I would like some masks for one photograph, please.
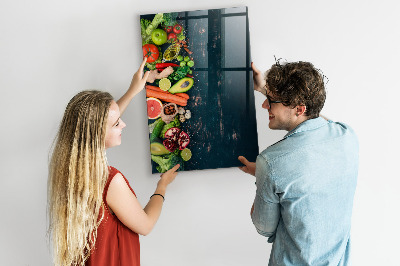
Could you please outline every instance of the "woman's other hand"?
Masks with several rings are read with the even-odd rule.
[[[257,69],[252,61],[251,66],[253,71],[254,89],[255,90],[260,92],[266,95],[266,89],[265,87],[266,83],[261,72],[258,68]]]
[[[181,164],[178,164],[174,166],[174,167],[162,174],[160,179],[158,183],[158,186],[167,187],[175,178],[178,173],[176,171],[179,169],[180,165]]]

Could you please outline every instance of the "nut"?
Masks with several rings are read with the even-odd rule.
[[[181,114],[179,116],[179,121],[183,123],[184,121],[185,123],[186,118],[185,120],[185,115]]]

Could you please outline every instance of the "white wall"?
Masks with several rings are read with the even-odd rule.
[[[329,77],[327,102],[322,113],[332,119],[350,124],[358,133],[360,144],[360,170],[353,215],[353,265],[398,265],[399,211],[399,138],[395,136],[398,128],[399,98],[399,18],[399,5],[397,1],[300,1],[185,1],[71,0],[67,1],[43,0],[32,1],[14,0],[1,0],[0,5],[0,85],[1,93],[0,212],[0,265],[51,265],[51,259],[46,237],[46,189],[48,152],[67,102],[78,90],[94,88],[108,90],[117,98],[123,94],[140,62],[141,54],[139,27],[139,14],[161,11],[192,10],[248,5],[249,11],[253,61],[264,71],[274,62],[274,55],[292,61],[296,60],[311,61]],[[253,228],[249,214],[255,191],[254,180],[237,169],[224,169],[180,173],[168,192],[161,219],[149,236],[141,237],[142,266],[161,265],[176,266],[266,265],[271,246]],[[150,174],[145,98],[143,92],[135,98],[123,117],[128,125],[123,136],[123,145],[108,151],[109,161],[127,176],[140,201],[144,205],[154,190],[158,177]],[[267,112],[261,108],[263,98],[257,95],[256,100],[260,149],[264,149],[282,136],[284,132],[271,132],[267,127]]]

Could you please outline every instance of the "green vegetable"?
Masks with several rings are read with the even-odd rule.
[[[145,19],[141,19],[140,21],[141,27],[141,31],[142,39],[144,35],[148,35],[145,32],[147,28],[151,22],[149,20]]]
[[[150,142],[153,142],[159,135],[165,124],[166,123],[159,118],[157,121],[158,121],[153,130],[150,136]]]
[[[178,155],[174,153],[170,153],[170,154],[162,156],[151,155],[151,159],[159,165],[155,168],[161,173],[163,173],[169,170],[177,164],[179,163],[180,165],[178,171],[180,171],[184,169],[183,166],[183,162],[182,158]]]
[[[163,21],[163,13],[159,13],[154,16],[153,20],[150,25],[149,24],[145,31],[147,35],[151,35],[152,31],[157,28],[159,24]]]
[[[189,56],[185,56],[184,59],[185,62],[191,61],[190,60]]]
[[[176,19],[178,15],[178,13],[177,12],[174,12],[170,13],[164,13],[163,16],[163,25],[166,27],[170,26],[174,26],[176,23]]]
[[[156,125],[161,118],[158,119],[154,122],[148,125],[149,129],[149,131],[150,135],[153,131]]]
[[[178,118],[178,116],[176,116],[174,120],[173,120],[169,123],[164,125],[159,135],[160,138],[164,138],[165,132],[169,129],[173,127],[177,127],[180,128],[181,124]]]
[[[185,39],[185,35],[183,35],[182,33],[178,35],[177,39],[182,41],[183,40]]]
[[[180,61],[180,66],[182,67],[186,65],[186,62],[182,61],[181,63]]]
[[[146,67],[150,70],[155,70],[156,69],[155,64],[150,63],[146,63]]]
[[[170,76],[169,74],[168,79],[172,82],[174,82],[180,80],[185,77],[190,70],[190,67],[186,66],[181,66],[183,67],[174,67],[174,71]]]
[[[180,54],[177,58],[178,61],[182,61],[183,60],[183,56],[181,55]]]
[[[145,19],[140,19],[141,29],[142,45],[144,45],[152,42],[151,35],[152,34],[147,34],[146,31],[147,27],[149,26],[151,22],[150,21]]]
[[[191,60],[187,62],[187,64],[189,67],[193,67],[194,65],[194,61]]]

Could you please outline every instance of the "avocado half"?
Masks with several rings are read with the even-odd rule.
[[[150,151],[152,155],[165,155],[170,153],[165,147],[159,138],[156,138],[150,145]]]
[[[173,94],[178,93],[182,93],[188,91],[193,85],[194,81],[192,78],[186,77],[181,79],[178,82],[172,86],[168,91]]]

